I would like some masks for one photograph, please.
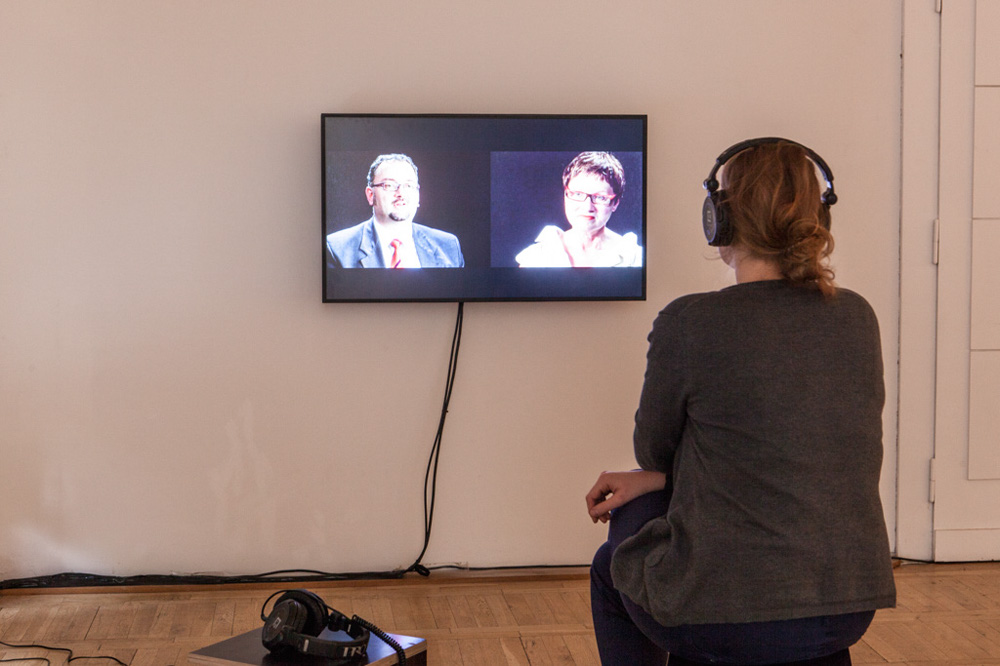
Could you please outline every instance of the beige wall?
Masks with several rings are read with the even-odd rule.
[[[442,398],[455,305],[325,305],[320,302],[319,115],[324,112],[648,113],[648,300],[643,303],[468,304],[458,375],[441,456],[434,534],[424,562],[484,566],[587,562],[604,534],[584,514],[583,495],[600,469],[632,466],[630,425],[642,378],[646,335],[657,310],[681,293],[716,288],[731,280],[700,238],[701,182],[719,151],[749,136],[782,135],[805,142],[827,159],[836,176],[835,259],[839,281],[869,297],[881,319],[888,391],[883,491],[890,527],[895,524],[902,1],[824,0],[559,2],[323,1],[0,0],[0,550],[0,579],[72,571],[121,574],[213,571],[243,574],[296,566],[340,572],[409,566],[422,545],[422,481]]]

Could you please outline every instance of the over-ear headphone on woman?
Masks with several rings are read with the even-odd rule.
[[[703,205],[702,222],[706,239],[710,246],[727,246],[732,243],[733,231],[728,208],[725,202],[725,190],[719,190],[720,184],[716,177],[718,169],[740,152],[761,145],[784,142],[801,147],[820,170],[827,184],[827,189],[821,196],[821,201],[827,208],[835,204],[837,200],[833,185],[833,175],[823,158],[807,147],[794,141],[777,137],[762,137],[737,143],[726,150],[717,158],[715,164],[703,184],[708,194]]]
[[[262,633],[262,643],[270,652],[278,654],[286,653],[314,655],[337,660],[352,660],[365,656],[370,635],[369,629],[358,622],[359,618],[351,619],[331,608],[318,596],[310,591],[298,589],[274,593],[265,602],[261,612],[261,619],[265,621]],[[335,641],[317,638],[327,628],[333,631],[345,631],[351,639],[347,641]],[[275,603],[269,615],[265,617],[264,612],[268,602],[279,594],[281,595]]]

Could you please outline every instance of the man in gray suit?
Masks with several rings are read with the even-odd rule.
[[[410,157],[402,154],[385,154],[377,157],[369,169],[365,193],[373,213],[372,217],[357,225],[327,235],[327,260],[330,268],[407,268],[438,267],[457,268],[465,265],[458,238],[453,234],[415,223],[413,219],[419,207],[419,185],[416,166]]]

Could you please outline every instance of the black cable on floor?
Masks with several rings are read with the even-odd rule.
[[[42,649],[67,653],[68,657],[66,661],[67,664],[77,660],[105,659],[113,661],[122,666],[128,666],[126,663],[115,657],[106,655],[84,656],[85,655],[75,656],[72,650],[67,648],[55,647],[37,644],[31,644],[25,645],[17,644],[13,644],[0,640],[0,645],[17,649]],[[9,658],[0,660],[0,663],[4,662],[25,661],[44,661],[51,664],[51,661],[45,657],[23,657],[19,658]]]
[[[0,582],[0,590],[11,589],[31,589],[55,587],[69,588],[76,587],[142,586],[188,585],[216,585],[250,583],[292,583],[383,579],[396,579],[402,577],[405,571],[341,573],[333,573],[311,570],[283,570],[268,573],[245,575],[166,575],[150,574],[126,576],[115,576],[86,573],[70,572],[38,577],[6,580]]]

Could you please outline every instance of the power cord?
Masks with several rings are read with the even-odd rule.
[[[84,656],[85,655],[75,656],[72,650],[67,648],[55,647],[37,644],[24,645],[18,644],[13,644],[0,640],[0,645],[17,649],[42,649],[67,653],[68,657],[66,661],[67,664],[77,660],[90,659],[104,659],[113,661],[122,666],[127,666],[129,665],[115,657],[106,655]],[[53,663],[47,657],[19,657],[17,658],[10,658],[0,659],[0,663],[27,661],[43,661],[48,664]]]
[[[444,427],[455,379],[462,331],[464,302],[459,301],[447,376],[446,387],[442,410],[436,435],[431,451],[425,475],[424,488],[424,517],[425,527],[423,548],[414,562],[405,572],[413,571],[425,577],[430,575],[430,570],[421,563],[429,544],[432,526],[436,491],[436,482],[440,450]]]
[[[397,579],[402,577],[405,571],[342,573],[334,573],[305,569],[293,569],[256,574],[231,576],[219,575],[151,575],[113,576],[85,573],[64,573],[34,578],[12,579],[0,581],[0,590],[11,589],[27,589],[57,587],[148,586],[175,585],[213,585],[247,583],[278,583],[340,581],[382,579]]]

